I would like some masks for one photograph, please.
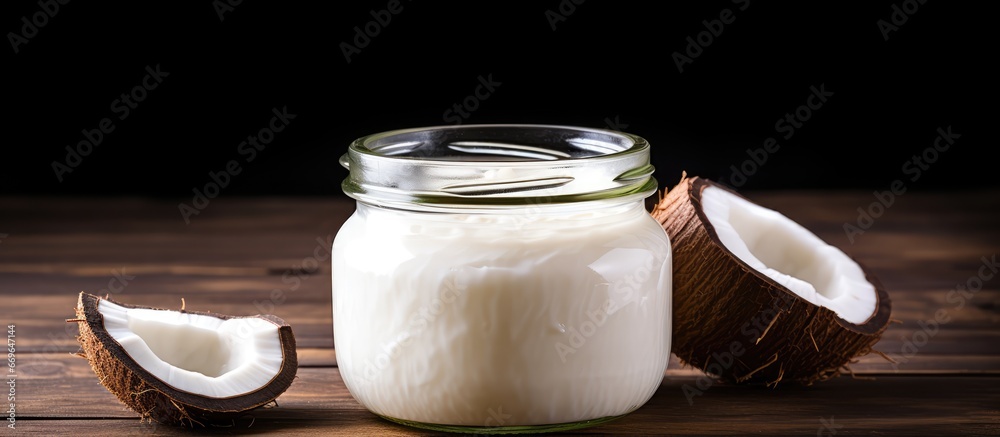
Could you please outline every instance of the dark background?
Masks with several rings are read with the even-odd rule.
[[[963,137],[907,186],[911,191],[997,186],[991,149],[997,145],[990,125],[996,100],[995,16],[984,4],[927,1],[885,40],[876,21],[891,20],[893,2],[748,2],[715,1],[680,3],[587,0],[551,28],[545,10],[559,12],[560,2],[448,2],[402,1],[402,9],[348,64],[339,45],[354,39],[354,28],[372,20],[369,11],[385,9],[388,1],[312,3],[248,1],[235,6],[221,20],[212,2],[67,3],[15,54],[8,37],[4,58],[4,132],[0,194],[189,196],[234,158],[243,168],[221,195],[341,195],[339,184],[347,173],[336,162],[354,137],[397,128],[446,124],[444,112],[473,93],[482,75],[502,84],[467,118],[466,123],[541,123],[605,127],[609,119],[650,141],[660,185],[674,184],[682,172],[729,181],[732,165],[739,165],[770,136],[782,146],[746,180],[741,189],[839,188],[881,190],[904,175],[902,165],[934,143],[937,128],[949,126]],[[106,116],[116,128],[60,182],[51,167]],[[238,151],[239,143],[268,124],[274,107],[285,107],[297,117],[250,163]],[[737,18],[680,73],[671,58],[726,8]],[[811,87],[822,84],[835,95],[787,140],[775,131],[775,122],[805,103]],[[111,109],[112,102],[142,82],[146,66],[157,66],[170,75],[121,121]],[[20,34],[22,20],[42,10],[37,1],[4,2],[2,30]]]

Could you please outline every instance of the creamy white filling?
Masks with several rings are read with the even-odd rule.
[[[765,208],[717,187],[707,187],[702,194],[702,207],[723,245],[736,256],[752,268],[764,274],[809,302],[829,309],[850,323],[861,324],[871,317],[876,308],[876,293],[873,285],[867,281],[860,266],[839,249],[828,244],[807,229],[776,211]]]
[[[379,415],[427,423],[474,426],[525,425],[564,423],[625,414],[644,404],[660,385],[670,351],[670,248],[664,230],[638,203],[625,209],[596,207],[564,214],[533,208],[517,213],[459,215],[414,213],[369,207],[359,203],[357,212],[342,227],[333,246],[333,305],[338,369],[353,397]]]
[[[97,307],[103,316],[105,328],[110,336],[119,343],[132,359],[158,379],[179,390],[208,397],[223,398],[249,393],[263,387],[277,375],[282,365],[282,352],[277,325],[259,318],[243,318],[224,320],[213,317],[172,311],[126,308],[102,299]]]

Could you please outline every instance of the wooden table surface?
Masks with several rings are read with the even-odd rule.
[[[226,198],[222,196],[185,224],[175,201],[126,198],[0,198],[0,321],[16,329],[16,432],[46,435],[185,435],[191,432],[143,423],[101,386],[86,361],[71,354],[78,350],[75,324],[69,324],[79,291],[99,293],[127,303],[179,308],[183,297],[187,308],[234,314],[274,313],[292,324],[298,342],[299,376],[274,408],[259,410],[236,422],[236,427],[208,430],[213,434],[277,433],[295,435],[367,434],[403,435],[421,432],[381,420],[352,400],[336,369],[332,331],[328,247],[334,234],[353,209],[353,203],[335,198]],[[652,399],[635,413],[606,425],[579,431],[585,433],[644,434],[885,435],[1000,434],[1000,278],[983,280],[981,290],[963,295],[954,291],[959,284],[976,284],[983,258],[992,259],[1000,250],[1000,192],[905,193],[851,244],[842,228],[845,222],[856,222],[858,209],[876,201],[871,192],[758,192],[747,196],[794,219],[869,266],[884,283],[893,300],[893,317],[902,322],[891,326],[875,349],[899,359],[895,366],[876,354],[861,358],[852,367],[855,374],[806,387],[782,383],[776,388],[714,384],[690,402],[681,387],[695,384],[701,374],[672,360],[661,386]],[[925,323],[943,310],[950,320],[936,328]],[[300,284],[282,282],[285,272],[303,277]]]

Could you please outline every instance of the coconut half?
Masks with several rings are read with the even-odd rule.
[[[236,317],[212,313],[166,310],[129,305],[81,292],[76,310],[80,329],[79,339],[85,356],[105,387],[121,401],[144,418],[167,424],[200,425],[229,421],[244,412],[270,403],[291,385],[297,370],[295,341],[290,327],[279,318],[271,315]]]
[[[809,384],[839,375],[853,358],[870,353],[889,323],[891,302],[883,287],[864,267],[799,224],[777,212],[758,205],[707,179],[685,178],[661,199],[652,213],[668,233],[672,243],[674,259],[674,353],[686,363],[733,382],[759,381],[774,384],[785,379]]]

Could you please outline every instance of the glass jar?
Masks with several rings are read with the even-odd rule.
[[[342,188],[358,202],[356,212],[340,229],[333,244],[333,320],[338,367],[347,388],[370,411],[392,421],[429,429],[465,432],[535,432],[573,429],[613,419],[641,407],[660,385],[669,356],[671,332],[671,250],[666,233],[644,208],[644,199],[657,190],[646,140],[626,133],[575,127],[528,125],[471,125],[391,131],[354,140],[340,162],[351,171]]]

